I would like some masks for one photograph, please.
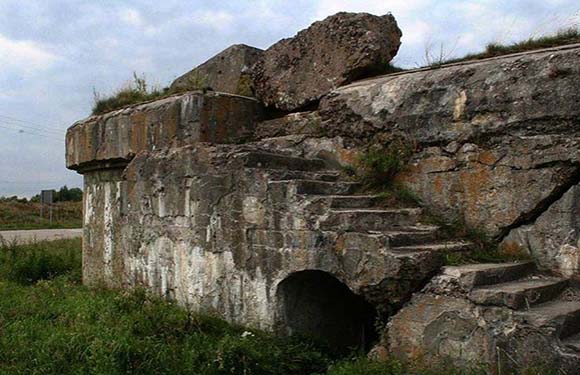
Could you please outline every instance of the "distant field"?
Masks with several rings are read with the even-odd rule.
[[[53,204],[53,209],[52,224],[49,218],[48,208],[46,208],[41,219],[40,212],[41,207],[40,203],[32,202],[0,201],[0,230],[39,229],[53,229],[78,228],[82,226],[82,202],[61,202]]]

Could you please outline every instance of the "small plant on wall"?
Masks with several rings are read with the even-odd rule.
[[[359,169],[357,174],[360,180],[367,188],[378,189],[394,186],[394,178],[407,164],[416,148],[414,144],[407,139],[401,136],[394,137],[387,145],[377,144],[369,147],[367,151],[361,154],[358,159],[358,163]]]
[[[417,147],[415,143],[411,141],[406,137],[400,136],[394,136],[384,143],[377,143],[369,147],[359,155],[355,164],[342,166],[344,173],[362,183],[366,191],[372,192],[382,199],[383,204],[387,206],[408,205],[416,205],[420,200],[410,191],[400,184],[395,181],[396,175],[403,170],[410,160]]]

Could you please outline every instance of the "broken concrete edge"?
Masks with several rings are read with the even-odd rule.
[[[368,13],[357,13],[341,12],[314,23],[307,28],[298,32],[295,36],[281,40],[264,51],[252,69],[252,78],[256,94],[267,106],[290,112],[304,109],[319,101],[319,99],[334,88],[381,70],[396,54],[399,48],[402,34],[394,17],[390,13],[379,17]]]
[[[361,79],[347,84],[337,89],[338,90],[345,88],[354,87],[387,77],[396,77],[421,72],[431,71],[462,66],[468,66],[492,62],[499,60],[508,59],[537,54],[563,51],[580,48],[580,43],[574,43],[576,44],[571,44],[553,47],[532,50],[528,51],[513,53],[497,56],[480,59],[467,60],[446,64],[427,66],[405,70],[399,72],[389,73]]]
[[[144,110],[151,110],[158,106],[161,106],[185,96],[196,95],[202,94],[203,95],[208,95],[225,96],[242,98],[259,103],[259,100],[255,98],[236,94],[209,90],[201,90],[191,90],[168,95],[163,97],[128,105],[102,114],[95,115],[91,115],[81,120],[75,122],[66,130],[68,131],[73,129],[77,126],[81,126],[89,122],[105,119],[129,112]]]
[[[419,359],[436,364],[443,362],[463,368],[486,369],[494,374],[504,373],[535,367],[555,370],[559,373],[577,373],[580,352],[570,348],[570,342],[580,329],[580,303],[577,297],[567,297],[556,291],[547,297],[548,301],[539,300],[530,302],[527,307],[514,309],[503,301],[499,303],[488,301],[482,304],[469,297],[474,285],[473,272],[487,274],[481,279],[488,289],[502,291],[509,285],[525,285],[529,280],[542,281],[542,276],[535,274],[526,263],[514,263],[510,265],[499,264],[473,265],[446,268],[443,273],[435,277],[421,292],[416,294],[388,323],[380,343],[371,353],[383,360],[387,355],[393,355],[405,362]],[[505,273],[506,268],[517,268],[516,274]],[[513,293],[523,295],[526,291],[514,289]],[[505,277],[513,281],[506,283]]]
[[[264,50],[243,44],[234,44],[176,79],[171,84],[169,88],[170,92],[182,91],[184,89],[195,89],[210,88],[215,91],[235,94],[248,95],[253,89],[253,83],[247,82],[251,87],[240,87],[243,83],[244,75],[249,75],[252,67]],[[247,94],[242,91],[248,92]]]
[[[214,92],[192,91],[145,103],[137,104],[101,115],[91,116],[74,124],[67,130],[66,139],[67,151],[66,156],[67,168],[81,171],[85,168],[98,169],[98,165],[102,164],[104,168],[110,168],[107,163],[117,164],[121,161],[130,161],[139,151],[181,146],[198,142],[221,143],[244,143],[254,138],[255,126],[262,118],[262,107],[256,99],[233,94]]]

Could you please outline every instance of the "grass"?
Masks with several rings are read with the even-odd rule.
[[[0,200],[0,230],[42,229],[80,228],[82,225],[82,202],[58,202],[53,205],[53,218],[52,223],[49,219],[48,209],[45,205],[45,209],[42,219],[40,216],[41,204],[36,202],[25,202],[6,200]]]
[[[118,90],[111,95],[104,97],[95,92],[92,114],[97,115],[102,114],[128,106],[162,98],[185,91],[204,89],[205,85],[204,77],[192,76],[186,86],[178,90],[150,88],[146,82],[145,78],[134,73],[133,81]],[[434,66],[465,61],[477,60],[509,54],[576,43],[580,43],[580,30],[576,28],[571,28],[558,31],[552,35],[542,36],[511,44],[505,45],[494,43],[488,44],[483,52],[471,54],[459,58],[447,59],[445,54],[441,50],[438,56],[429,59],[426,66]],[[406,71],[389,63],[384,63],[378,68],[368,72],[358,79]],[[254,96],[250,76],[244,75],[238,83],[239,95]],[[426,56],[431,56],[429,51],[426,51]]]
[[[413,153],[414,149],[413,145],[408,141],[401,137],[396,137],[386,145],[373,145],[365,152],[358,157],[357,163],[357,167],[354,172],[358,180],[368,189],[383,189],[391,187],[393,184],[394,178],[404,167],[408,162]]]
[[[30,285],[42,280],[49,280],[61,276],[66,275],[74,281],[80,281],[81,273],[81,239],[76,239],[60,240],[48,242],[41,242],[23,245],[18,245],[5,241],[0,236],[0,281],[9,281],[18,283],[24,285]]]
[[[133,81],[127,84],[123,87],[119,89],[113,94],[104,98],[95,91],[94,94],[94,104],[92,110],[92,114],[95,115],[101,114],[125,107],[130,105],[161,98],[168,94],[168,89],[164,89],[150,88],[148,85],[144,76],[138,76],[135,72],[133,75]]]
[[[405,166],[408,162],[414,150],[414,146],[409,142],[399,137],[394,139],[386,145],[373,145],[365,152],[359,155],[355,165],[342,165],[342,171],[345,176],[350,179],[361,183],[365,192],[378,196],[382,206],[395,207],[401,207],[416,206],[420,203],[417,196],[400,184],[395,182],[395,177]]]
[[[457,265],[477,263],[499,263],[532,260],[531,256],[521,248],[516,246],[505,246],[501,247],[491,238],[481,231],[470,226],[462,220],[456,218],[452,220],[446,220],[430,212],[423,215],[422,223],[439,226],[442,239],[462,239],[470,242],[474,245],[471,250],[467,252],[453,253],[446,254],[446,265]]]
[[[429,66],[435,66],[452,63],[482,59],[535,50],[571,44],[580,43],[580,29],[576,27],[571,27],[566,29],[558,30],[556,33],[539,37],[533,37],[526,40],[510,44],[489,43],[486,47],[484,51],[479,53],[469,54],[460,58],[447,59],[440,61],[435,61]]]
[[[170,301],[151,296],[142,290],[117,291],[100,288],[88,288],[80,284],[80,240],[63,240],[27,245],[0,244],[0,374],[16,374],[62,375],[71,374],[116,374],[281,375],[291,374],[334,375],[476,375],[484,373],[477,370],[459,370],[447,365],[433,366],[422,363],[404,364],[394,358],[381,363],[370,361],[363,355],[357,354],[341,358],[327,348],[304,339],[278,337],[265,332],[230,324],[214,316],[194,313]],[[532,375],[546,374],[543,370],[525,373]]]

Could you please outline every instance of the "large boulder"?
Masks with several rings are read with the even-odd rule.
[[[242,44],[237,44],[229,47],[204,63],[178,78],[171,84],[170,89],[173,92],[187,91],[206,88],[210,88],[215,91],[248,96],[253,96],[249,71],[259,58],[263,51],[260,49]]]
[[[394,17],[390,14],[379,16],[363,13],[348,13],[342,12],[313,24],[307,29],[299,32],[295,37],[282,40],[266,50],[253,68],[253,79],[257,96],[267,105],[286,111],[291,111],[303,108],[316,101],[333,89],[360,78],[384,72],[388,65],[399,49],[402,34]]]

